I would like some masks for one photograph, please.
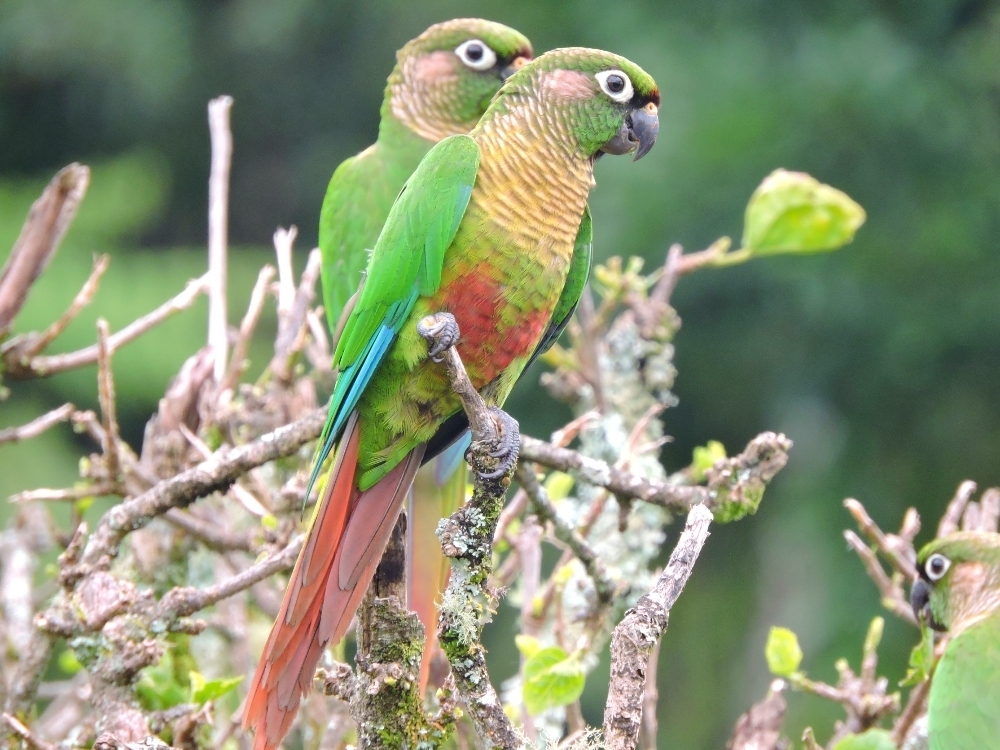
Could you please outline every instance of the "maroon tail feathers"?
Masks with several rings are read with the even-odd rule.
[[[314,673],[325,647],[342,639],[373,576],[423,453],[423,446],[416,448],[373,487],[361,492],[355,484],[359,447],[358,419],[356,412],[349,420],[317,512],[289,582],[279,614],[269,636],[248,693],[243,720],[244,728],[254,731],[254,750],[275,750],[291,727],[303,695],[311,689]]]

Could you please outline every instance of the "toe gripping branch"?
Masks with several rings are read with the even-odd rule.
[[[423,318],[417,325],[417,331],[429,343],[428,355],[434,362],[443,362],[453,389],[458,396],[468,417],[474,442],[465,456],[471,466],[483,479],[496,479],[514,471],[518,459],[520,438],[518,423],[509,415],[497,407],[487,405],[471,382],[455,346],[460,337],[459,327],[453,315],[444,311]]]

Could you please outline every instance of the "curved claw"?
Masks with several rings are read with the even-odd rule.
[[[498,466],[495,471],[481,474],[484,479],[496,479],[506,474],[513,469],[518,459],[519,453],[519,426],[517,421],[507,413],[497,407],[490,407],[489,411],[499,425],[500,440],[495,450],[488,452],[489,456],[500,459]]]
[[[429,342],[428,355],[432,361],[440,363],[443,359],[440,355],[457,343],[460,337],[460,331],[456,319],[452,314],[445,312],[441,312],[428,316],[419,321],[417,325],[418,334]]]

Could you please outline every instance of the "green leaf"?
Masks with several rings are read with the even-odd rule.
[[[900,686],[912,686],[920,683],[929,678],[934,662],[934,631],[928,626],[923,626],[922,631],[922,636],[920,641],[911,652],[909,663],[909,668],[904,678],[900,681]]]
[[[567,705],[578,699],[582,693],[585,685],[585,674],[578,660],[567,655],[565,651],[558,647],[548,647],[539,651],[526,661],[523,672],[523,684],[522,697],[528,713],[533,716],[555,707]]]
[[[698,446],[694,448],[691,466],[692,479],[696,482],[704,481],[706,471],[714,466],[718,461],[726,458],[726,452],[722,443],[718,441],[713,440],[708,442],[705,446]]]
[[[871,729],[859,735],[850,735],[842,739],[834,746],[833,750],[896,750],[896,745],[890,733],[882,729]]]
[[[174,668],[174,660],[171,648],[167,648],[159,664],[148,667],[142,670],[135,686],[135,691],[143,707],[149,710],[164,710],[186,702],[189,694],[188,690],[178,682]]]
[[[862,207],[841,191],[819,182],[808,174],[778,169],[769,175],[753,193],[746,208],[743,247],[753,255],[804,252],[815,252],[836,249],[852,241],[856,232],[865,221],[866,216]]]
[[[217,700],[235,689],[244,681],[242,677],[223,678],[206,681],[203,675],[196,671],[189,672],[191,691],[191,702],[200,705]]]
[[[788,677],[797,672],[802,660],[803,655],[795,633],[786,628],[772,626],[765,649],[765,654],[769,669],[774,675],[781,677]]]
[[[568,497],[574,485],[574,480],[572,476],[563,472],[558,471],[554,471],[549,473],[544,483],[544,487],[551,501],[557,502]]]
[[[515,643],[518,649],[525,659],[529,659],[539,652],[542,648],[540,641],[536,637],[522,634],[515,635]]]
[[[66,649],[58,656],[58,663],[61,670],[65,673],[71,675],[76,674],[83,666],[72,649]]]

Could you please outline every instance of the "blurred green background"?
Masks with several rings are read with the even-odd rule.
[[[383,85],[397,47],[436,20],[477,14],[513,25],[532,37],[537,51],[570,44],[608,48],[635,60],[658,80],[663,96],[659,145],[641,164],[602,159],[592,200],[598,256],[639,254],[658,264],[672,241],[697,250],[724,233],[740,237],[743,206],[754,187],[775,167],[804,170],[852,195],[870,216],[854,244],[832,255],[773,258],[684,278],[673,300],[685,323],[676,341],[680,405],[665,417],[675,441],[664,454],[670,468],[687,464],[693,446],[715,438],[734,452],[761,429],[783,430],[796,441],[792,458],[755,517],[714,531],[689,587],[674,611],[661,658],[660,748],[721,748],[736,716],[764,693],[769,680],[762,653],[767,627],[779,623],[799,632],[810,675],[835,680],[834,659],[846,655],[857,665],[866,624],[878,611],[878,597],[842,540],[844,496],[859,497],[883,526],[895,527],[911,503],[933,524],[960,479],[1000,483],[1000,255],[1000,4],[978,0],[834,1],[680,0],[673,2],[510,2],[257,0],[3,0],[0,4],[0,248],[12,245],[28,207],[54,170],[75,159],[93,166],[92,187],[74,227],[18,322],[18,331],[43,326],[68,303],[86,276],[93,252],[110,252],[114,259],[95,303],[58,342],[57,351],[90,344],[97,313],[117,328],[171,296],[205,267],[208,142],[205,102],[221,92],[235,96],[231,222],[233,319],[240,314],[276,225],[298,224],[300,256],[315,242],[317,216],[327,180],[338,162],[374,140]],[[205,338],[204,302],[115,355],[124,433],[135,445],[169,378]],[[30,444],[0,448],[0,494],[71,482],[85,444],[61,427]],[[0,406],[0,426],[19,423],[66,400],[94,406],[94,371],[87,370],[13,388],[12,398]],[[537,386],[531,372],[510,403],[526,432],[544,436],[565,416]],[[794,738],[808,722],[825,738],[839,711],[817,699],[793,695],[788,730]],[[915,633],[890,619],[882,651],[884,669],[899,679]],[[599,724],[607,665],[587,685],[585,715]],[[493,634],[490,644],[499,677],[514,658],[510,634]]]

